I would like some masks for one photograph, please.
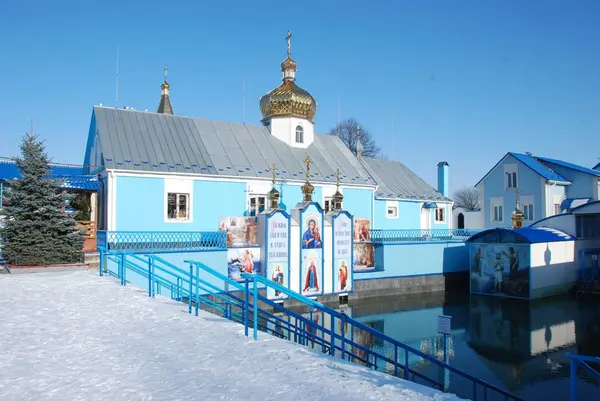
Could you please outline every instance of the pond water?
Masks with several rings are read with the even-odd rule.
[[[362,301],[357,305],[351,305],[346,309],[353,318],[423,352],[443,358],[443,337],[437,333],[437,316],[442,315],[452,316],[452,334],[448,342],[447,352],[448,364],[528,400],[569,400],[570,382],[570,366],[566,352],[595,356],[600,356],[600,300],[595,299],[578,302],[571,296],[563,296],[530,302],[486,296],[459,296],[451,294],[432,294],[379,298]],[[467,397],[471,396],[473,390],[463,388],[469,384],[426,361],[419,359],[409,361],[414,370],[432,373],[432,369],[439,369],[439,379],[445,382],[451,392]],[[581,400],[598,399],[600,392],[596,384],[581,372],[577,390]],[[359,341],[372,350],[381,347],[372,336],[364,336]]]

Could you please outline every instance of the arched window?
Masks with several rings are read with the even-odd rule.
[[[296,133],[295,131],[296,139],[296,143],[303,143],[303,127],[300,125],[299,124],[296,128]]]
[[[460,229],[464,229],[465,227],[465,220],[463,212],[458,214],[458,219],[457,223],[458,227],[456,228]]]

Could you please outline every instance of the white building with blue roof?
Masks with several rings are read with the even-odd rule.
[[[363,157],[350,151],[337,136],[317,134],[314,122],[317,106],[316,99],[295,84],[296,62],[292,60],[288,37],[288,55],[281,64],[282,84],[263,96],[259,104],[263,118],[260,125],[221,121],[174,115],[169,92],[171,88],[166,79],[161,86],[161,101],[156,113],[104,107],[93,107],[84,165],[89,166],[88,174],[99,175],[103,184],[99,198],[99,228],[110,231],[212,231],[217,229],[219,216],[255,216],[267,206],[267,196],[272,187],[272,176],[275,171],[276,187],[281,195],[279,207],[289,212],[302,198],[301,187],[306,180],[304,160],[308,154],[312,160],[310,181],[315,186],[313,200],[321,204],[326,212],[330,209],[339,174],[340,191],[344,197],[342,207],[356,217],[370,220],[371,228],[422,229],[451,229],[452,200],[448,197],[448,163],[439,163],[438,189],[434,188],[401,163]]]
[[[484,228],[508,227],[512,225],[511,217],[516,205],[518,195],[520,211],[525,215],[524,225],[529,225],[539,220],[568,211],[575,207],[600,199],[600,171],[559,160],[527,154],[509,152],[476,184],[481,196],[481,212],[483,216]]]

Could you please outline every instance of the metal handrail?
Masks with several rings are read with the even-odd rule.
[[[483,380],[475,377],[433,357],[398,341],[337,311],[309,298],[303,296],[263,277],[255,274],[242,273],[240,276],[246,280],[246,291],[249,292],[249,283],[252,281],[256,290],[256,283],[260,283],[272,288],[306,305],[320,310],[335,318],[341,319],[366,332],[384,341],[394,345],[396,355],[398,354],[397,349],[399,348],[405,350],[405,366],[400,365],[397,360],[393,361],[386,357],[370,350],[370,353],[377,354],[377,357],[387,362],[396,365],[404,370],[404,378],[408,379],[408,373],[410,369],[407,362],[409,352],[429,362],[456,374],[473,382],[475,391],[477,383],[485,388],[505,396],[505,399],[510,399],[518,401],[522,401],[522,399]]]
[[[570,389],[571,393],[570,400],[573,401],[577,401],[577,368],[580,367],[596,380],[600,382],[600,372],[589,365],[589,363],[594,363],[600,366],[600,358],[590,356],[575,354],[568,352],[565,354],[570,361]]]

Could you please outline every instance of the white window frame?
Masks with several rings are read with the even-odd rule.
[[[297,124],[294,131],[295,135],[295,142],[298,143],[304,143],[304,128],[301,124]]]
[[[167,192],[167,213],[169,221],[184,221],[189,220],[190,216],[190,203],[189,205],[190,199],[190,193],[185,193]],[[172,195],[175,196],[175,203],[176,213],[177,217],[169,217],[169,199]],[[181,198],[185,198],[185,212],[183,217],[180,216],[181,212],[180,208],[181,204]]]
[[[535,199],[533,195],[521,195],[519,199],[522,212],[524,215],[524,221],[535,221],[535,209],[534,205],[535,203]]]
[[[434,209],[434,223],[437,224],[445,224],[447,220],[446,206],[441,206],[443,207],[438,207]],[[442,218],[443,219],[438,219],[438,213],[441,212]]]
[[[386,201],[386,218],[389,219],[398,219],[399,217],[399,206],[398,201]]]
[[[247,212],[249,216],[257,216],[268,207],[267,206],[268,199],[267,194],[264,194],[254,193],[252,194],[248,194],[247,201]],[[261,198],[263,198],[263,209],[259,211],[259,203]],[[256,200],[255,201],[255,210],[253,213],[251,207],[252,199]]]
[[[194,187],[194,180],[180,179],[164,178],[164,223],[193,223]],[[186,206],[187,212],[187,217],[182,217],[170,218],[168,213],[169,207],[169,194],[176,194],[176,206],[179,210],[179,202],[180,196],[187,196],[187,202]]]
[[[503,223],[504,211],[504,199],[500,197],[494,197],[490,199],[490,221],[493,223]],[[499,219],[495,219],[497,212]]]
[[[518,166],[515,162],[514,164],[504,164],[504,181],[505,189],[513,189],[518,187],[518,183],[519,179],[518,174]]]

